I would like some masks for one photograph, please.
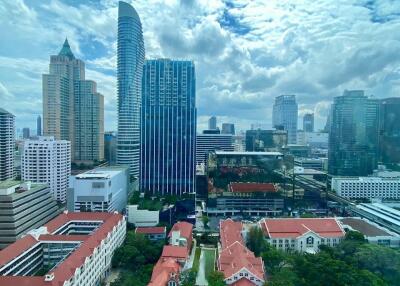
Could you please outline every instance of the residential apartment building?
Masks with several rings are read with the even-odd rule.
[[[273,127],[280,129],[286,130],[288,133],[288,144],[296,144],[297,123],[298,117],[298,106],[296,100],[296,95],[282,95],[275,98],[275,101],[273,107]]]
[[[134,8],[126,2],[119,1],[118,12],[117,69],[118,119],[117,150],[117,164],[122,165],[128,165],[130,168],[130,175],[137,180],[139,180],[140,159],[140,125],[141,99],[143,66],[145,58],[145,52],[141,22],[139,16]]]
[[[266,239],[269,244],[278,249],[285,251],[294,250],[300,252],[316,253],[319,249],[320,245],[336,246],[344,238],[345,233],[337,219],[333,218],[278,218],[276,219],[264,219],[259,222],[259,226],[263,231]]]
[[[65,203],[71,166],[71,151],[70,142],[65,140],[55,140],[54,137],[48,137],[42,136],[35,139],[27,140],[24,143],[24,147],[22,157],[21,175],[23,180],[37,183],[48,184],[51,193],[56,200]]]
[[[195,67],[193,61],[181,61],[166,59],[159,59],[155,60],[146,60],[143,70],[142,93],[141,148],[140,189],[153,194],[164,195],[168,194],[181,196],[186,193],[195,193],[196,137],[196,108]]]
[[[84,285],[100,285],[111,269],[111,260],[116,249],[123,243],[126,233],[126,223],[124,218],[121,214],[99,213],[63,213],[42,227],[32,231],[27,235],[0,252],[0,285],[28,285],[32,286],[55,285],[73,286]],[[45,275],[36,275],[45,270]]]
[[[14,169],[15,143],[15,116],[4,109],[0,108],[0,181],[14,178],[15,174]]]
[[[242,235],[244,232],[243,226],[241,222],[236,222],[229,219],[225,220],[220,220],[220,236],[221,248],[219,249],[217,265],[218,271],[222,272],[224,276],[224,280],[227,285],[255,285],[260,286],[265,284],[265,271],[263,262],[261,257],[255,257],[254,253],[248,249]]]
[[[68,204],[68,210],[76,212],[112,212],[117,211],[121,213],[126,209],[129,187],[129,172],[128,167],[118,166],[112,166],[110,167],[100,167],[71,177],[68,192],[68,196],[67,200]]]
[[[400,178],[392,178],[370,177],[333,177],[332,180],[331,187],[339,196],[347,198],[355,199],[364,198],[368,199],[379,198],[383,199],[385,198],[396,199],[400,199]]]
[[[208,154],[211,151],[219,150],[224,151],[234,151],[234,140],[232,135],[228,134],[197,134],[196,139],[196,165],[206,165]]]
[[[29,182],[12,181],[8,181],[0,182],[0,212],[1,216],[0,231],[0,249],[2,249],[18,240],[29,231],[41,226],[49,221],[59,214],[59,210],[56,201],[52,196],[46,184],[36,184]]]

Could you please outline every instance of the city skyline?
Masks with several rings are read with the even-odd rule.
[[[328,107],[334,96],[340,96],[345,89],[365,89],[367,95],[373,94],[378,98],[398,96],[399,71],[395,68],[400,59],[396,52],[399,44],[394,36],[399,24],[398,3],[390,2],[359,4],[355,3],[324,1],[314,5],[302,4],[292,5],[284,1],[261,4],[256,1],[246,5],[235,2],[205,1],[198,3],[194,1],[159,3],[156,10],[154,2],[134,1],[133,5],[143,19],[144,39],[148,58],[170,57],[194,60],[198,73],[198,96],[197,105],[199,110],[198,129],[205,129],[208,117],[215,114],[220,118],[220,122],[233,122],[239,130],[247,130],[251,123],[271,123],[273,97],[289,93],[296,94],[299,104],[299,118],[308,112],[315,112],[315,130],[321,129],[325,124]],[[72,1],[33,2],[29,3],[19,1],[10,3],[2,11],[14,11],[1,16],[5,28],[1,33],[5,43],[0,48],[2,63],[0,67],[0,97],[5,103],[4,108],[17,115],[16,128],[29,127],[34,130],[34,117],[30,114],[41,114],[41,75],[47,68],[49,55],[58,51],[60,43],[67,37],[77,57],[87,62],[87,76],[99,83],[98,91],[105,95],[105,130],[116,130],[116,99],[116,65],[117,1],[91,2],[81,6]],[[25,20],[12,26],[7,24],[14,13],[18,13]],[[256,12],[262,9],[270,15],[268,19]],[[176,34],[171,33],[170,26],[177,26]],[[49,28],[47,22],[54,22],[53,28]],[[13,100],[18,100],[20,104],[12,106]],[[338,66],[330,71],[327,67]]]

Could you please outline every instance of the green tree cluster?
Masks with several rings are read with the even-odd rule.
[[[144,236],[140,234],[135,234],[134,231],[128,231],[126,237],[124,244],[115,251],[112,261],[112,267],[121,270],[120,276],[115,282],[111,283],[111,286],[129,286],[133,285],[138,286],[143,286],[147,285],[150,279],[153,267],[157,261],[161,254],[163,243],[161,242],[156,243],[149,240]]]

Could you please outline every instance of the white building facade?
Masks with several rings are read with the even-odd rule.
[[[400,178],[392,178],[370,177],[333,177],[332,180],[332,189],[340,196],[347,198],[365,198],[370,199],[377,198],[381,198],[400,199]]]
[[[128,222],[133,224],[137,227],[152,227],[158,225],[159,221],[159,211],[151,211],[142,209],[138,209],[138,205],[129,205],[128,204],[127,209]]]
[[[68,190],[68,210],[78,212],[82,211],[101,212],[113,212],[115,211],[122,212],[126,207],[129,188],[129,177],[128,168],[126,167],[112,166],[114,167],[102,167],[71,177],[70,182],[70,186]]]
[[[0,108],[0,181],[14,178],[14,163],[15,141],[15,116],[4,109]]]
[[[70,142],[65,140],[56,140],[51,136],[47,137],[41,136],[36,139],[30,140],[26,140],[24,144],[24,148],[22,156],[22,163],[21,172],[22,180],[27,181],[31,181],[37,183],[47,183],[55,199],[63,203],[66,202],[66,196],[71,168],[71,149]]]

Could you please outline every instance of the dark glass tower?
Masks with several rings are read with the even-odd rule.
[[[380,160],[385,164],[400,164],[400,97],[396,98],[386,98],[381,101],[380,124]]]
[[[161,195],[169,194],[178,195],[195,192],[195,175],[196,117],[195,94],[195,67],[192,61],[177,61],[168,59],[146,60],[143,70],[142,92],[141,149],[141,160],[140,185],[142,190]]]
[[[331,108],[331,112],[328,161],[328,170],[331,175],[348,176],[364,176],[372,173],[373,169],[377,167],[378,155],[379,114],[379,100],[369,98],[364,95],[364,91],[360,90],[353,90],[349,91],[345,90],[343,96],[335,97]]]
[[[141,81],[145,54],[142,30],[140,19],[135,9],[130,5],[124,2],[120,1],[118,11],[118,50],[117,54],[118,58],[117,63],[118,119],[117,152],[117,164],[130,166],[130,175],[137,179],[139,176],[140,150],[140,119],[141,97]]]

